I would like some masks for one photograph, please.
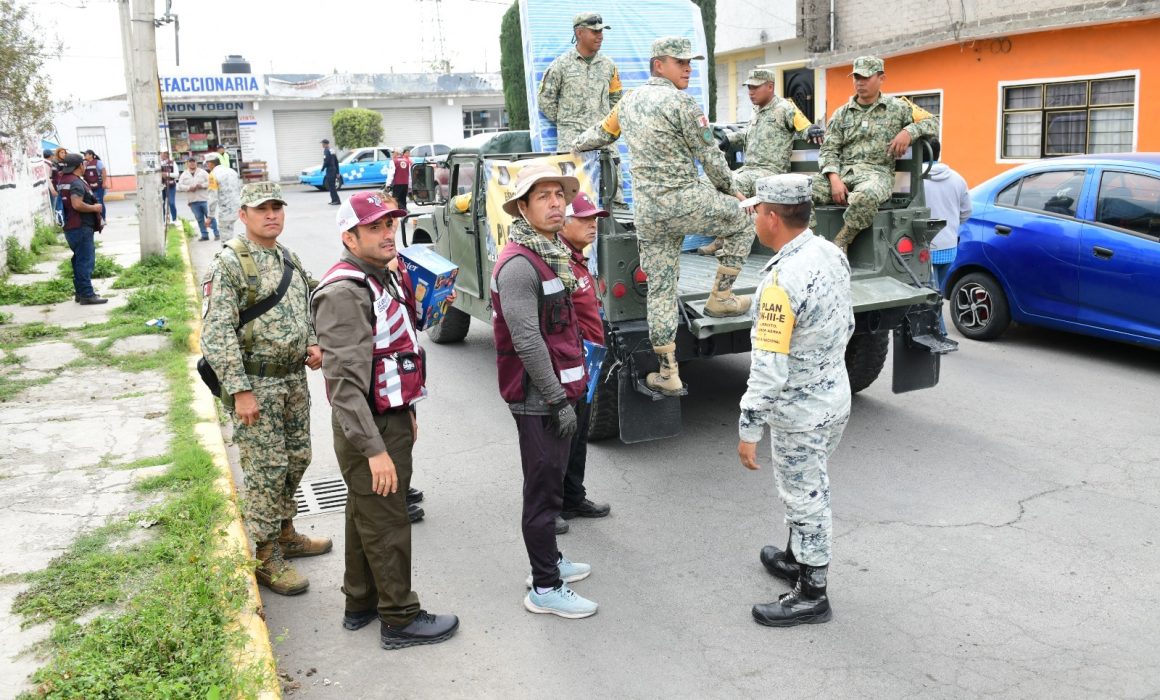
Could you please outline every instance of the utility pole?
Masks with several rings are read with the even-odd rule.
[[[137,187],[136,210],[139,226],[140,256],[165,254],[165,239],[159,170],[159,110],[155,31],[152,0],[131,0],[118,0],[123,52],[126,75],[126,86],[133,126],[134,142],[134,161]]]

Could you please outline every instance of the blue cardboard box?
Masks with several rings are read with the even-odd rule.
[[[418,330],[424,330],[439,323],[444,316],[449,305],[449,299],[455,288],[455,279],[459,270],[456,265],[434,252],[430,247],[422,244],[416,244],[400,250],[398,254],[400,264],[404,266],[411,280],[415,299],[419,307],[419,319]]]

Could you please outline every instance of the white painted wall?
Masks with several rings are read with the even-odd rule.
[[[105,127],[106,152],[98,152],[111,176],[134,175],[132,155],[132,126],[127,102],[123,99],[76,103],[71,110],[57,114],[54,118],[55,136],[60,145],[74,152],[78,151],[77,127]]]
[[[0,274],[7,269],[7,237],[14,236],[27,248],[34,232],[34,222],[37,217],[50,222],[52,215],[49,201],[48,180],[50,169],[40,156],[39,141],[25,145],[22,149],[15,144],[6,144],[15,152],[10,154],[0,148]]]

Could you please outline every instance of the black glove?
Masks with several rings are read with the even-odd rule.
[[[813,143],[821,143],[824,138],[825,131],[823,127],[816,125],[811,125],[806,132],[806,139]]]
[[[575,433],[577,429],[577,417],[574,407],[566,401],[550,404],[549,425],[559,438],[564,439],[570,439]]]

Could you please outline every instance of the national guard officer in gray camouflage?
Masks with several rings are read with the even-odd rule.
[[[256,544],[257,581],[278,594],[291,595],[304,592],[310,583],[284,559],[326,553],[332,548],[329,538],[311,538],[296,531],[292,520],[297,510],[293,495],[311,460],[310,399],[304,368],[319,369],[322,358],[308,308],[310,283],[298,258],[276,242],[283,229],[285,200],[277,183],[261,182],[244,185],[240,199],[240,219],[247,233],[227,243],[214,259],[202,283],[203,307],[201,350],[221,382],[223,399],[233,418],[233,439],[239,449],[244,488],[243,511],[248,533]],[[242,328],[237,327],[241,311],[276,293],[288,263],[292,266],[290,284],[280,302]]]
[[[617,68],[611,59],[598,53],[603,41],[603,31],[610,28],[597,13],[585,12],[574,16],[573,26],[575,46],[555,59],[544,73],[538,96],[539,108],[557,128],[557,141],[559,150],[565,150],[584,130],[597,123],[620,101],[623,92]]]
[[[756,207],[756,229],[759,240],[775,251],[756,293],[750,371],[747,389],[740,403],[738,454],[744,467],[757,470],[756,447],[769,424],[777,490],[784,505],[789,541],[784,551],[767,545],[759,557],[770,573],[795,585],[775,602],[753,606],[754,620],[769,627],[825,622],[832,617],[826,591],[832,532],[827,461],[839,443],[850,413],[851,395],[844,357],[854,326],[848,261],[838,250],[807,228],[811,210],[809,177],[787,173],[756,181],[756,196],[741,204]]]
[[[712,232],[725,240],[717,255],[719,266],[704,313],[716,317],[740,316],[748,312],[750,297],[733,295],[732,288],[751,249],[754,233],[750,217],[736,205],[741,198],[727,164],[713,136],[708,119],[694,99],[686,91],[691,73],[691,60],[704,58],[694,54],[689,38],[667,37],[653,41],[650,61],[651,79],[627,95],[602,122],[591,127],[572,145],[575,151],[593,150],[613,142],[623,132],[631,156],[635,198],[634,217],[642,268],[648,278],[647,315],[651,343],[659,361],[659,371],[647,375],[646,382],[651,389],[671,396],[683,393],[674,350],[678,318],[677,280],[679,275],[681,245],[685,235]],[[696,162],[700,162],[708,178],[698,178]]]
[[[844,225],[834,239],[834,244],[844,251],[860,232],[871,225],[881,203],[889,200],[894,184],[895,160],[903,155],[914,139],[921,137],[937,137],[940,119],[903,98],[883,96],[880,90],[885,77],[883,60],[872,55],[855,59],[852,72],[855,95],[835,111],[829,123],[819,155],[820,175],[814,180],[813,200],[816,205],[849,204],[844,216]]]
[[[812,125],[794,103],[775,94],[775,75],[770,69],[757,68],[750,71],[745,82],[754,110],[747,127],[727,135],[730,146],[744,151],[744,165],[732,174],[739,191],[746,197],[754,196],[754,183],[760,178],[789,172],[794,138],[802,138],[821,143],[822,128]],[[713,255],[722,245],[721,239],[715,239],[712,243],[697,249],[700,255]]]

